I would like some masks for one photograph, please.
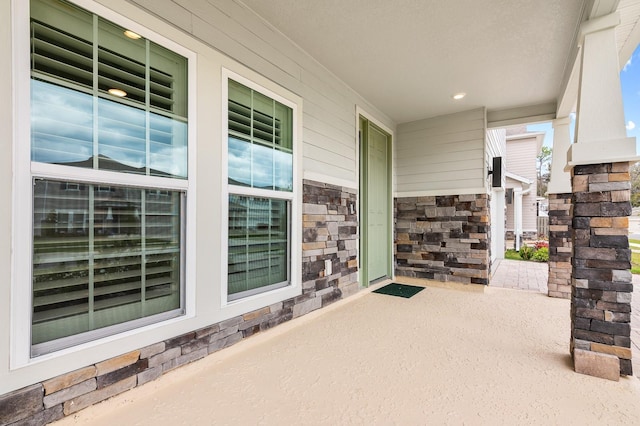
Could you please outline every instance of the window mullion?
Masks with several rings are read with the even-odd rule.
[[[276,120],[276,102],[272,98],[272,137],[271,144],[273,152],[272,153],[271,170],[272,168],[272,180],[271,184],[273,190],[276,188],[276,142],[275,144],[276,138],[276,128],[275,124]]]
[[[146,161],[145,160],[146,165],[145,169],[146,175],[150,175],[151,151],[150,146],[151,142],[150,121],[151,91],[150,56],[150,42],[147,38],[145,41],[145,145],[146,151],[145,155]]]
[[[269,282],[273,282],[272,275],[272,269],[273,247],[272,231],[273,217],[273,204],[272,200],[269,200],[268,222],[267,227],[268,225],[269,245],[268,243],[269,248],[268,253],[268,276]]]
[[[249,238],[249,234],[250,212],[249,206],[247,203],[247,213],[245,216],[245,224],[244,228],[245,232],[245,239],[244,237],[245,245],[245,276],[244,274],[245,280],[245,288],[248,289],[250,281],[250,262],[249,260],[250,256],[250,252],[251,242]]]
[[[92,44],[93,56],[92,60],[93,66],[92,92],[93,96],[92,103],[93,101],[93,153],[92,157],[93,161],[93,169],[99,169],[99,119],[98,96],[99,92],[98,88],[99,76],[99,31],[98,24],[99,20],[97,15],[93,15],[93,25],[92,32],[93,42]]]
[[[254,187],[254,156],[253,158],[254,151],[253,147],[255,143],[254,138],[254,91],[250,89],[250,103],[251,101],[250,110],[250,121],[249,126],[251,146],[250,153],[250,177],[251,187]]]
[[[140,223],[141,251],[140,255],[141,261],[141,310],[143,317],[146,313],[146,243],[146,206],[147,190],[142,189],[141,191]]]
[[[89,277],[88,282],[88,305],[89,325],[90,329],[94,329],[94,289],[95,275],[94,271],[95,265],[95,203],[95,197],[94,186],[90,184],[88,193],[89,199],[89,228],[88,232],[89,242],[88,265],[88,273]]]

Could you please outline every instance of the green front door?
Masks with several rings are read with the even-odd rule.
[[[363,275],[366,284],[384,277],[391,277],[390,266],[391,262],[390,221],[390,136],[364,118],[361,122],[363,152],[362,156],[364,172],[362,178],[364,194],[364,205],[362,211],[366,212],[362,229],[366,229],[363,245],[365,246],[363,264],[367,266]]]

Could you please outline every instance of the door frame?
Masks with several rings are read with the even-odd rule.
[[[394,162],[393,153],[394,131],[356,105],[356,131],[359,191],[359,210],[360,214],[359,221],[360,234],[359,243],[359,279],[361,287],[369,287],[368,266],[368,251],[367,247],[368,237],[368,217],[367,202],[368,196],[366,184],[367,150],[364,141],[365,133],[361,127],[363,122],[372,124],[389,136],[387,148],[387,178],[388,186],[387,190],[388,232],[387,238],[388,242],[387,276],[391,279],[395,278],[393,241],[394,231],[394,225],[393,190],[394,186],[393,171]]]

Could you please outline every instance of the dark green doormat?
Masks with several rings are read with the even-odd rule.
[[[406,298],[410,298],[416,294],[424,289],[424,287],[414,286],[402,284],[392,283],[373,291],[375,293],[377,293],[395,296]]]

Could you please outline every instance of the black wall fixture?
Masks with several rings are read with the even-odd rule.
[[[502,169],[502,157],[493,157],[493,161],[492,168],[488,173],[492,178],[492,187],[497,188],[502,186],[502,178],[503,174]]]

